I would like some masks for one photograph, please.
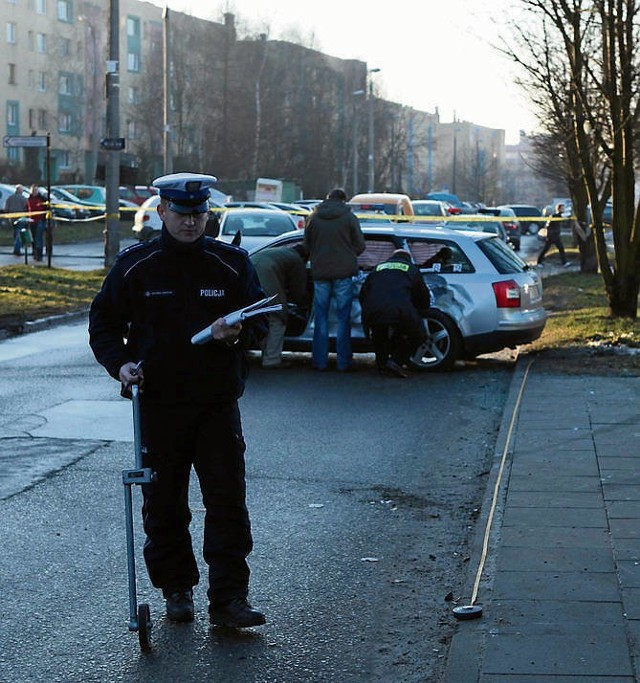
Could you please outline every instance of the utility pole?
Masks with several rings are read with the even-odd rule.
[[[164,84],[163,88],[164,98],[164,136],[163,140],[164,148],[164,174],[169,174],[173,172],[172,146],[171,141],[171,118],[170,73],[171,69],[170,52],[170,32],[169,9],[166,3],[162,14],[163,22],[163,72]]]
[[[120,87],[119,78],[119,0],[110,0],[109,35],[109,60],[107,65],[106,82],[106,95],[107,99],[106,108],[107,140],[102,142],[106,158],[105,167],[106,210],[105,225],[105,267],[111,267],[114,263],[120,249],[119,226],[119,206],[120,146],[113,141],[119,141],[119,91]]]

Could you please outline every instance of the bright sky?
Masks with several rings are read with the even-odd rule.
[[[234,12],[239,28],[243,23],[256,32],[268,33],[269,38],[290,40],[297,35],[303,44],[334,56],[362,60],[371,68],[382,69],[374,76],[382,97],[428,112],[439,110],[441,122],[451,122],[454,117],[488,127],[506,129],[508,143],[516,143],[520,128],[530,133],[536,125],[521,90],[513,82],[512,64],[491,45],[499,43],[499,35],[509,35],[508,26],[510,0],[495,0],[485,3],[472,0],[396,0],[389,5],[373,3],[369,0],[276,0],[270,3],[258,0],[166,0],[170,8],[220,22],[224,11]],[[151,0],[163,7],[165,0]]]

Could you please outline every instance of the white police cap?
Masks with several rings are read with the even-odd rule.
[[[152,185],[158,189],[161,197],[169,201],[169,208],[175,212],[184,214],[197,213],[204,213],[208,211],[208,199],[210,195],[210,188],[216,183],[217,178],[211,175],[184,172],[166,175],[155,179]]]

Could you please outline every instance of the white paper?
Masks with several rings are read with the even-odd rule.
[[[282,304],[274,304],[268,305],[277,297],[277,293],[272,296],[265,298],[247,306],[232,312],[224,316],[224,320],[227,325],[232,326],[244,320],[253,316],[282,310]],[[191,344],[203,344],[213,339],[212,324],[205,328],[194,335],[191,340]]]

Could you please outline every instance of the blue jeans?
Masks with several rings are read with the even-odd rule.
[[[312,358],[313,366],[319,369],[325,369],[328,363],[329,343],[329,314],[331,299],[335,298],[337,323],[337,336],[336,341],[337,363],[338,370],[344,370],[352,366],[351,333],[351,310],[354,291],[354,284],[351,277],[346,279],[314,281],[314,299],[313,303],[314,321],[314,334],[312,348]]]

